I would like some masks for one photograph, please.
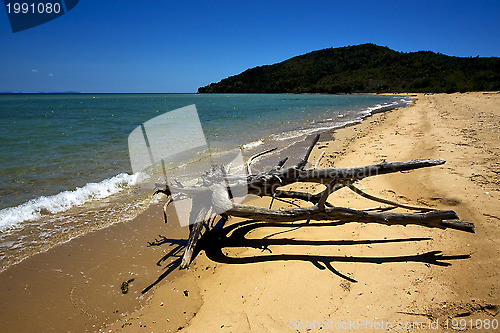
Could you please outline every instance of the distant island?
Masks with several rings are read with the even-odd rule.
[[[198,88],[198,93],[327,93],[331,94],[346,93],[396,93],[401,92],[446,93],[476,91],[489,91],[500,90],[500,57],[455,57],[429,51],[404,53],[370,43],[353,46],[323,49],[295,57],[276,64],[260,66],[246,70],[240,74],[226,78],[217,83]]]

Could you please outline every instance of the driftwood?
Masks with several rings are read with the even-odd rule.
[[[288,158],[281,160],[270,170],[255,174],[250,173],[250,165],[254,158],[270,151],[254,155],[247,163],[248,176],[242,177],[228,175],[223,166],[214,167],[203,176],[199,186],[167,186],[157,191],[170,196],[166,206],[172,201],[172,191],[193,199],[193,208],[190,214],[190,233],[187,246],[181,262],[181,268],[189,267],[194,250],[203,230],[203,221],[218,213],[224,220],[231,216],[270,222],[290,222],[302,220],[334,220],[344,222],[378,223],[388,225],[403,225],[414,224],[428,227],[451,228],[474,233],[474,224],[460,221],[456,213],[450,210],[439,210],[402,204],[373,196],[355,187],[354,183],[364,178],[376,175],[399,172],[440,165],[445,163],[443,159],[427,160],[415,160],[403,162],[384,162],[377,164],[352,168],[336,168],[318,169],[319,159],[313,169],[305,169],[310,155],[319,138],[317,134],[301,161],[291,167],[283,168]],[[250,193],[260,196],[269,196],[275,199],[291,198],[311,202],[312,206],[277,210],[235,203],[231,199],[231,191],[243,187]],[[366,209],[356,209],[332,206],[327,200],[330,194],[346,186],[358,195],[389,206]],[[279,188],[297,182],[305,182],[323,184],[326,188],[321,192],[316,194],[280,189]],[[417,212],[387,212],[398,207]],[[211,199],[210,208],[205,204],[208,195]],[[213,181],[217,179],[225,182]],[[204,201],[198,198],[204,197]]]

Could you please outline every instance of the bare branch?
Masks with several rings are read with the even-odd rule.
[[[326,187],[326,189],[324,190],[318,203],[317,206],[320,209],[324,209],[326,200],[327,200],[332,190],[336,184],[337,183],[337,179],[333,179]]]
[[[450,210],[438,210],[402,204],[368,194],[352,184],[357,181],[372,176],[412,170],[444,164],[442,159],[415,160],[403,162],[387,162],[352,168],[336,168],[318,169],[320,161],[324,157],[324,152],[320,155],[313,169],[304,170],[312,151],[320,136],[316,135],[302,160],[294,166],[283,168],[288,158],[281,159],[271,170],[255,174],[250,174],[252,162],[258,157],[275,150],[275,148],[253,155],[247,162],[248,176],[229,175],[222,166],[213,168],[203,175],[197,185],[186,186],[178,182],[169,185],[165,185],[164,189],[157,189],[155,193],[163,193],[169,196],[166,205],[181,197],[193,197],[192,210],[189,217],[190,231],[188,242],[181,264],[181,269],[189,266],[198,240],[202,235],[203,225],[210,227],[205,221],[215,214],[223,216],[225,221],[230,216],[270,222],[292,222],[302,220],[332,220],[342,224],[350,222],[375,223],[390,225],[403,225],[414,224],[428,227],[451,228],[474,233],[474,224],[460,221],[456,213]],[[266,208],[232,203],[230,196],[231,190],[247,188],[249,195],[270,196],[278,201],[284,198],[298,199],[315,204],[312,206],[277,210]],[[389,207],[379,207],[363,209],[356,209],[333,206],[327,202],[329,195],[347,185],[356,194],[373,201],[390,205]],[[298,182],[306,182],[323,184],[327,187],[320,193],[314,194],[290,190],[278,190],[278,188]],[[397,207],[419,211],[411,213],[403,213],[387,212]]]
[[[252,206],[237,204],[233,204],[233,208],[227,212],[228,215],[245,218],[265,221],[270,222],[291,222],[308,219],[313,220],[337,220],[343,222],[351,222],[378,223],[388,225],[406,225],[411,224],[424,225],[428,227],[454,228],[458,223],[443,222],[443,220],[452,220],[458,218],[455,212],[449,210],[443,211],[435,211],[411,213],[401,213],[379,212],[367,211],[341,207],[325,207],[322,209],[316,206],[275,210]],[[465,224],[461,230],[472,231]]]
[[[364,192],[356,187],[352,184],[348,184],[350,185],[346,186],[354,192],[368,199],[378,202],[388,204],[390,205],[399,207],[413,210],[428,211],[433,210],[432,208],[424,207],[413,206],[399,203],[395,202],[385,199],[376,197],[365,192]]]
[[[295,168],[301,170],[304,168],[308,161],[310,155],[314,147],[318,141],[320,136],[318,133],[314,138],[313,141],[309,147],[304,157],[300,162],[296,164]]]
[[[250,157],[247,162],[247,173],[249,174],[253,173],[251,171],[251,165],[255,159],[263,155],[271,152],[276,150],[278,148],[276,147],[266,150],[266,151],[255,154]]]
[[[316,161],[314,167],[314,169],[317,169],[321,160],[324,156],[325,155],[325,151],[322,151],[322,152]]]

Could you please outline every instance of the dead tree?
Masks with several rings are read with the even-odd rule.
[[[283,167],[288,158],[279,161],[274,167],[267,171],[240,177],[228,175],[223,166],[214,167],[203,176],[200,185],[188,187],[179,183],[174,187],[163,184],[163,189],[156,190],[170,196],[166,206],[172,202],[172,191],[193,198],[193,208],[189,217],[190,233],[187,245],[181,263],[181,268],[187,268],[191,262],[194,249],[201,235],[204,223],[199,221],[206,220],[214,212],[226,220],[231,216],[270,222],[292,222],[302,220],[333,220],[347,222],[378,223],[388,225],[403,225],[414,224],[428,227],[451,228],[474,233],[474,224],[461,221],[453,210],[438,210],[426,207],[411,206],[376,197],[361,190],[354,185],[357,181],[372,176],[412,170],[444,164],[443,159],[427,160],[414,160],[403,162],[384,162],[366,166],[350,168],[305,169],[310,155],[319,138],[317,134],[301,162],[287,168]],[[312,203],[312,206],[284,209],[279,210],[235,203],[231,199],[231,189],[246,187],[249,194],[283,199],[284,198],[298,199]],[[346,186],[356,194],[387,206],[367,209],[355,209],[335,206],[327,201],[330,194]],[[326,187],[319,193],[313,194],[304,192],[279,189],[285,186],[298,182],[322,184]],[[211,208],[204,205],[198,205],[198,197],[211,196]],[[388,212],[398,207],[415,212]],[[213,179],[224,179],[224,182],[214,182]],[[246,169],[250,171],[249,162]]]

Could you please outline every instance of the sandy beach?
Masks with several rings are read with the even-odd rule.
[[[318,144],[309,162],[314,163],[323,149],[327,153],[320,166],[350,167],[380,162],[443,157],[447,162],[442,166],[383,176],[373,177],[362,181],[360,186],[369,193],[403,203],[455,210],[463,221],[475,222],[476,234],[471,234],[455,230],[430,229],[418,226],[388,226],[351,223],[341,226],[314,226],[298,228],[255,226],[244,237],[251,239],[275,239],[304,240],[303,245],[271,245],[265,248],[226,248],[222,251],[227,257],[244,259],[262,257],[261,262],[236,264],[214,263],[202,251],[187,272],[172,285],[160,286],[145,308],[121,320],[108,329],[112,331],[136,332],[142,327],[145,331],[220,332],[256,332],[311,331],[307,326],[320,322],[326,330],[344,325],[344,330],[370,331],[371,325],[386,327],[390,322],[395,332],[442,331],[463,319],[477,324],[498,319],[499,295],[499,259],[498,230],[500,219],[499,201],[500,143],[500,95],[496,93],[469,93],[465,94],[417,95],[413,106],[374,115],[360,124],[337,131],[336,140]],[[195,313],[182,328],[169,325],[173,318],[164,307],[180,289],[174,286],[177,282],[195,279],[185,298],[193,299],[197,309],[186,307],[187,314]],[[348,191],[343,190],[329,197],[332,204],[361,208],[373,204]],[[312,256],[321,263],[316,265],[309,261],[274,259],[280,255]],[[343,260],[340,258],[379,258],[378,263]],[[436,263],[422,254],[440,250]],[[331,256],[338,256],[337,260],[327,261]],[[269,205],[264,198],[258,204]],[[376,243],[380,240],[394,240],[386,243]],[[343,275],[358,282],[350,281],[338,275]],[[273,259],[266,262],[265,257],[271,255]]]
[[[453,324],[468,331],[479,331],[470,325],[498,325],[500,303],[499,284],[500,166],[500,94],[478,92],[461,94],[412,95],[415,101],[412,106],[373,115],[359,124],[335,131],[333,141],[327,133],[315,147],[309,161],[314,165],[321,153],[325,152],[319,167],[352,167],[382,162],[443,158],[447,161],[444,165],[395,174],[371,177],[360,181],[358,187],[373,195],[406,204],[454,210],[462,220],[475,223],[475,234],[449,229],[355,223],[335,225],[326,221],[307,224],[274,225],[231,219],[225,228],[237,228],[244,222],[247,228],[231,236],[244,238],[249,246],[224,247],[219,251],[201,251],[187,270],[179,271],[175,266],[188,234],[187,228],[179,228],[170,210],[167,233],[160,206],[154,205],[135,220],[92,233],[24,261],[0,274],[0,321],[7,332],[94,332],[265,332],[354,331],[435,332],[452,330]],[[330,204],[355,208],[373,208],[374,203],[360,197],[345,188],[329,196]],[[131,279],[129,293],[121,294],[120,284]],[[269,198],[252,200],[253,205],[270,206]],[[293,206],[287,203],[274,202],[273,208]],[[303,183],[304,190],[316,191],[316,187]]]

